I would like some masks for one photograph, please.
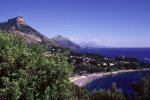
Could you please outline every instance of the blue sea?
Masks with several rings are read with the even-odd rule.
[[[132,96],[133,92],[134,92],[131,87],[130,85],[135,81],[138,81],[142,79],[140,78],[146,77],[150,77],[150,69],[149,71],[145,71],[129,72],[121,73],[114,76],[109,76],[103,77],[93,81],[86,86],[86,89],[90,90],[97,89],[97,90],[101,89],[105,89],[110,88],[113,82],[116,82],[117,86],[117,87],[122,89],[124,93],[129,94],[127,95]],[[150,65],[150,48],[101,48],[97,49],[91,48],[87,48],[83,49],[79,49],[78,52],[86,53],[90,53],[97,54],[101,55],[105,57],[120,57],[122,56],[135,58],[142,62],[149,63]]]
[[[84,53],[92,53],[102,55],[106,57],[119,57],[123,56],[130,57],[138,59],[138,60],[146,63],[150,63],[150,48],[97,48],[99,49],[95,48],[83,48],[85,49],[80,49],[77,51]]]
[[[129,95],[131,98],[132,96],[134,92],[135,91],[131,88],[131,84],[134,82],[137,82],[141,80],[144,77],[150,77],[150,70],[146,70],[148,71],[142,71],[130,72],[126,72],[114,75],[114,76],[111,75],[100,78],[93,81],[89,83],[86,87],[86,89],[90,91],[94,89],[98,90],[101,89],[106,89],[111,88],[113,82],[115,82],[117,84],[117,88],[121,88],[125,94]]]

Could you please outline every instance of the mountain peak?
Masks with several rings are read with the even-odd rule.
[[[15,25],[19,25],[18,26],[25,24],[25,21],[23,16],[18,16],[14,18],[8,20],[8,23]]]
[[[65,39],[67,38],[60,35],[58,35],[55,37],[53,38],[61,39]]]
[[[59,41],[57,40],[62,41],[66,41],[67,40],[68,42],[69,39],[60,35],[58,35],[56,36],[51,39],[55,40]]]
[[[50,40],[54,41],[62,47],[69,48],[73,49],[80,48],[80,46],[76,44],[71,41],[66,37],[60,36],[62,35],[58,35],[54,37]]]
[[[18,16],[16,19],[17,24],[22,25],[20,24],[25,24],[25,21],[23,16]]]
[[[60,35],[58,35],[55,37],[62,38],[62,36]]]

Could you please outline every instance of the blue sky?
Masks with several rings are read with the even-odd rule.
[[[26,21],[26,23],[30,25],[46,36],[50,38],[59,34],[60,35],[67,37],[74,41],[78,43],[83,42],[95,42],[98,44],[115,47],[150,47],[150,0],[1,0],[0,13],[0,22],[3,22],[11,18],[15,17],[19,15],[23,15]]]

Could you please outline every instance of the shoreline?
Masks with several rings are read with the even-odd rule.
[[[150,68],[142,68],[144,69],[140,69],[132,70],[133,69],[125,70],[121,70],[110,72],[106,72],[94,73],[88,74],[78,75],[79,74],[75,75],[77,76],[71,77],[68,79],[76,85],[80,87],[84,87],[85,86],[89,83],[99,78],[111,75],[113,75],[111,76],[116,75],[122,73],[128,72],[143,71],[150,70]]]

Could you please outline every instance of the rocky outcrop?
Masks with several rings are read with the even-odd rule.
[[[44,44],[50,46],[54,46],[59,47],[59,45],[55,42],[45,36],[36,30],[34,29],[30,26],[26,24],[23,16],[18,16],[18,17],[10,19],[6,22],[0,23],[0,29],[3,30],[8,31],[17,35],[20,36],[25,39],[26,42],[30,44],[31,43],[39,43]]]

